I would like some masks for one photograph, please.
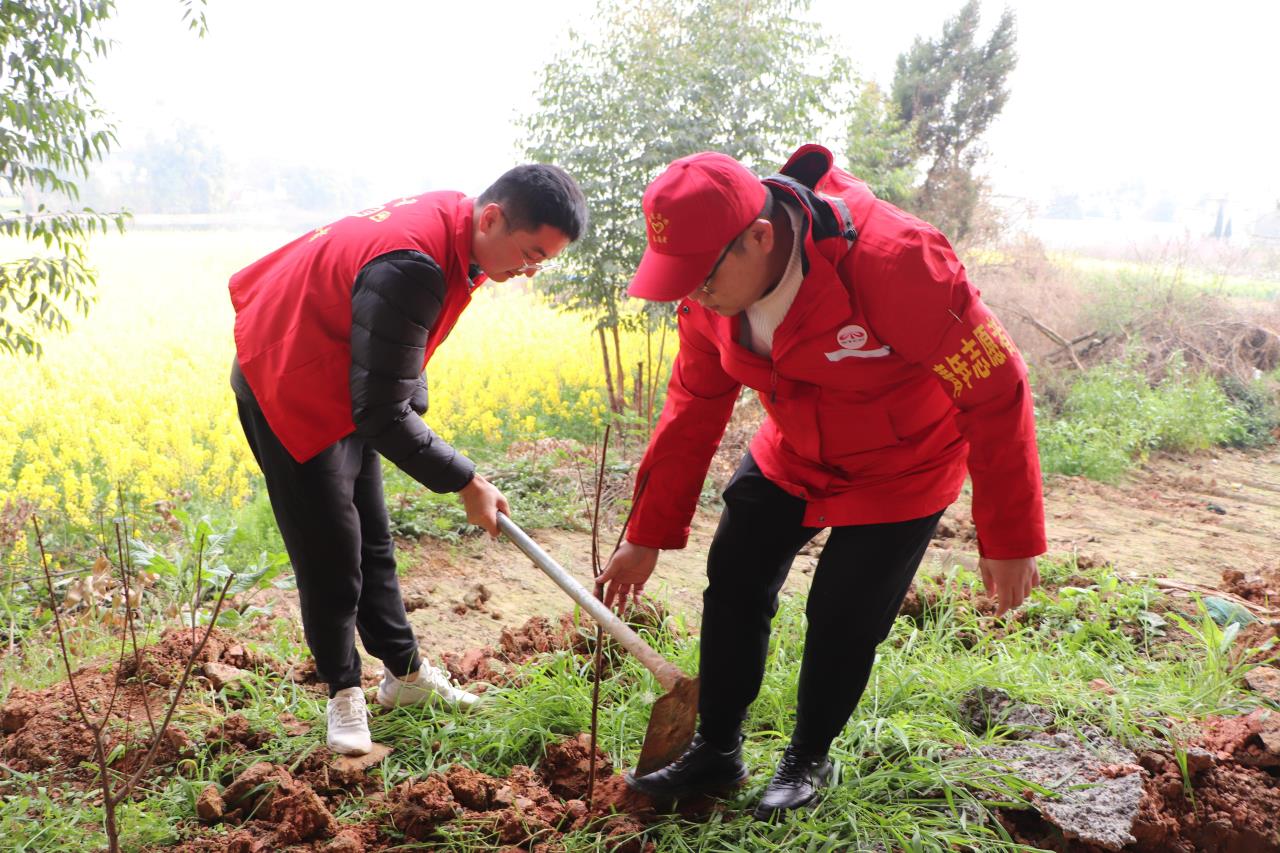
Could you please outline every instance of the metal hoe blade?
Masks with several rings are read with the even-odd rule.
[[[697,677],[681,677],[668,692],[658,698],[652,708],[645,737],[635,771],[635,776],[642,776],[661,768],[675,760],[685,751],[694,736],[698,705],[699,681]]]

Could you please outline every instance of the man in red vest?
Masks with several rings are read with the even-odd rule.
[[[684,547],[706,472],[743,385],[757,391],[768,414],[723,495],[725,508],[709,550],[701,639],[699,730],[689,750],[675,762],[643,777],[627,776],[632,787],[662,800],[734,786],[745,779],[742,726],[761,684],[778,593],[798,550],[824,528],[832,529],[812,577],[794,733],[755,813],[762,819],[811,803],[830,776],[829,746],[849,719],[867,683],[877,645],[886,637],[944,509],[957,498],[967,472],[972,480],[982,579],[1003,610],[1019,605],[1038,580],[1035,557],[1045,551],[1041,480],[1035,440],[1033,402],[1023,361],[1002,326],[983,304],[946,239],[933,227],[874,197],[865,184],[833,166],[830,151],[812,144],[799,149],[779,174],[762,181],[729,156],[709,152],[678,160],[650,185],[643,199],[649,245],[628,292],[644,299],[678,302],[680,344],[665,407],[637,474],[637,501],[627,537],[602,576],[611,605],[638,594],[654,570],[660,550]]]
[[[459,493],[469,521],[497,536],[497,512],[509,512],[506,498],[418,417],[427,411],[426,362],[447,336],[479,283],[532,275],[583,233],[588,216],[583,195],[571,176],[553,165],[523,165],[508,171],[476,199],[456,192],[434,192],[395,200],[313,230],[245,268],[230,278],[237,346],[231,381],[245,435],[264,476],[270,500],[297,579],[304,631],[320,678],[329,684],[327,743],[336,753],[364,754],[372,749],[354,632],[386,669],[376,697],[383,706],[435,701],[471,707],[477,698],[450,684],[447,674],[423,661],[403,606],[382,487],[381,456],[433,491]]]

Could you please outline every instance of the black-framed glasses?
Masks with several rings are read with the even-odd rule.
[[[708,275],[700,286],[694,292],[700,292],[706,295],[712,295],[714,292],[710,286],[710,282],[727,256],[730,251],[741,235],[735,237],[725,248],[716,261]]]

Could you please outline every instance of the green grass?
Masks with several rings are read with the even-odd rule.
[[[958,705],[967,692],[979,686],[1001,688],[1017,699],[1047,706],[1063,730],[1094,726],[1133,748],[1177,745],[1190,721],[1208,714],[1245,712],[1261,700],[1237,688],[1244,670],[1228,653],[1232,639],[1199,609],[1180,618],[1154,587],[1118,581],[1105,570],[1078,572],[1069,562],[1043,566],[1046,582],[1075,581],[1052,594],[1037,589],[1018,621],[1002,622],[975,614],[968,597],[978,582],[959,568],[922,582],[934,602],[918,622],[899,618],[881,651],[867,694],[831,752],[841,778],[816,809],[776,826],[757,824],[743,815],[763,790],[793,724],[795,692],[804,629],[803,598],[788,599],[777,616],[765,682],[748,720],[745,754],[754,774],[724,812],[703,823],[672,816],[646,831],[659,850],[702,851],[882,849],[947,850],[956,845],[986,851],[1026,849],[1011,842],[991,816],[997,806],[1020,803],[1027,785],[973,751],[1005,740],[1000,729],[976,735],[961,724]],[[499,775],[517,764],[536,763],[547,742],[587,729],[591,695],[585,660],[558,652],[524,667],[520,686],[495,690],[488,710],[468,717],[425,707],[374,712],[373,737],[396,747],[382,768],[385,788],[458,762]],[[261,675],[241,687],[235,701],[254,726],[278,735],[256,754],[223,754],[206,748],[166,781],[158,781],[124,819],[131,844],[170,839],[192,820],[194,798],[206,783],[224,783],[255,760],[294,765],[323,745],[323,698],[285,681]],[[15,850],[80,850],[93,835],[99,814],[92,805],[67,794],[55,800],[46,781],[0,771],[0,831]],[[633,659],[617,657],[612,676],[602,683],[601,744],[621,768],[637,757],[651,703],[660,687]],[[657,648],[690,672],[697,669],[697,639],[664,630],[647,634]],[[429,849],[496,850],[478,829],[458,825]],[[296,630],[281,629],[269,647],[273,655],[301,656]],[[278,720],[285,711],[317,724],[306,735],[288,736]],[[598,849],[599,835],[578,832],[564,837],[568,850]],[[367,817],[367,802],[351,799],[337,809],[341,821]],[[211,722],[189,712],[179,722],[199,740]],[[1088,686],[1101,677],[1116,689],[1108,695]]]
[[[1039,452],[1043,471],[1114,481],[1153,451],[1195,451],[1221,445],[1249,446],[1269,442],[1274,411],[1261,391],[1242,390],[1241,404],[1236,402],[1207,374],[1188,372],[1175,363],[1162,383],[1152,386],[1143,372],[1123,362],[1094,367],[1074,380],[1058,408],[1043,404],[1037,414]]]
[[[1246,302],[1280,300],[1280,282],[1269,279],[1233,276],[1196,267],[1185,258],[1171,257],[1140,263],[1066,256],[1055,259],[1078,272],[1087,301],[1079,319],[1090,328],[1124,339],[1124,357],[1078,374],[1047,370],[1037,377],[1039,445],[1043,470],[1114,482],[1154,450],[1189,452],[1216,446],[1257,447],[1274,442],[1273,432],[1280,423],[1280,371],[1246,380],[1227,376],[1218,381],[1204,372],[1188,370],[1179,352],[1167,352],[1168,339],[1193,352],[1198,345],[1211,349],[1216,346],[1209,333],[1197,344],[1197,328],[1231,323],[1232,330],[1256,312]],[[1166,365],[1162,379],[1153,383],[1143,362]],[[1067,388],[1052,387],[1065,381]]]

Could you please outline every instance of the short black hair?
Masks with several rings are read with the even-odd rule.
[[[550,225],[563,233],[572,241],[576,241],[586,229],[588,218],[587,206],[584,195],[575,180],[560,167],[547,164],[525,164],[513,168],[505,173],[478,197],[479,204],[497,203],[501,205],[513,230],[536,230],[543,225]]]
[[[767,187],[764,202],[759,213],[734,239],[730,244],[730,249],[736,253],[744,250],[745,244],[741,239],[747,232],[754,222],[762,219],[771,221],[776,207],[779,213],[785,211],[784,204],[781,200],[776,201],[772,190]]]

